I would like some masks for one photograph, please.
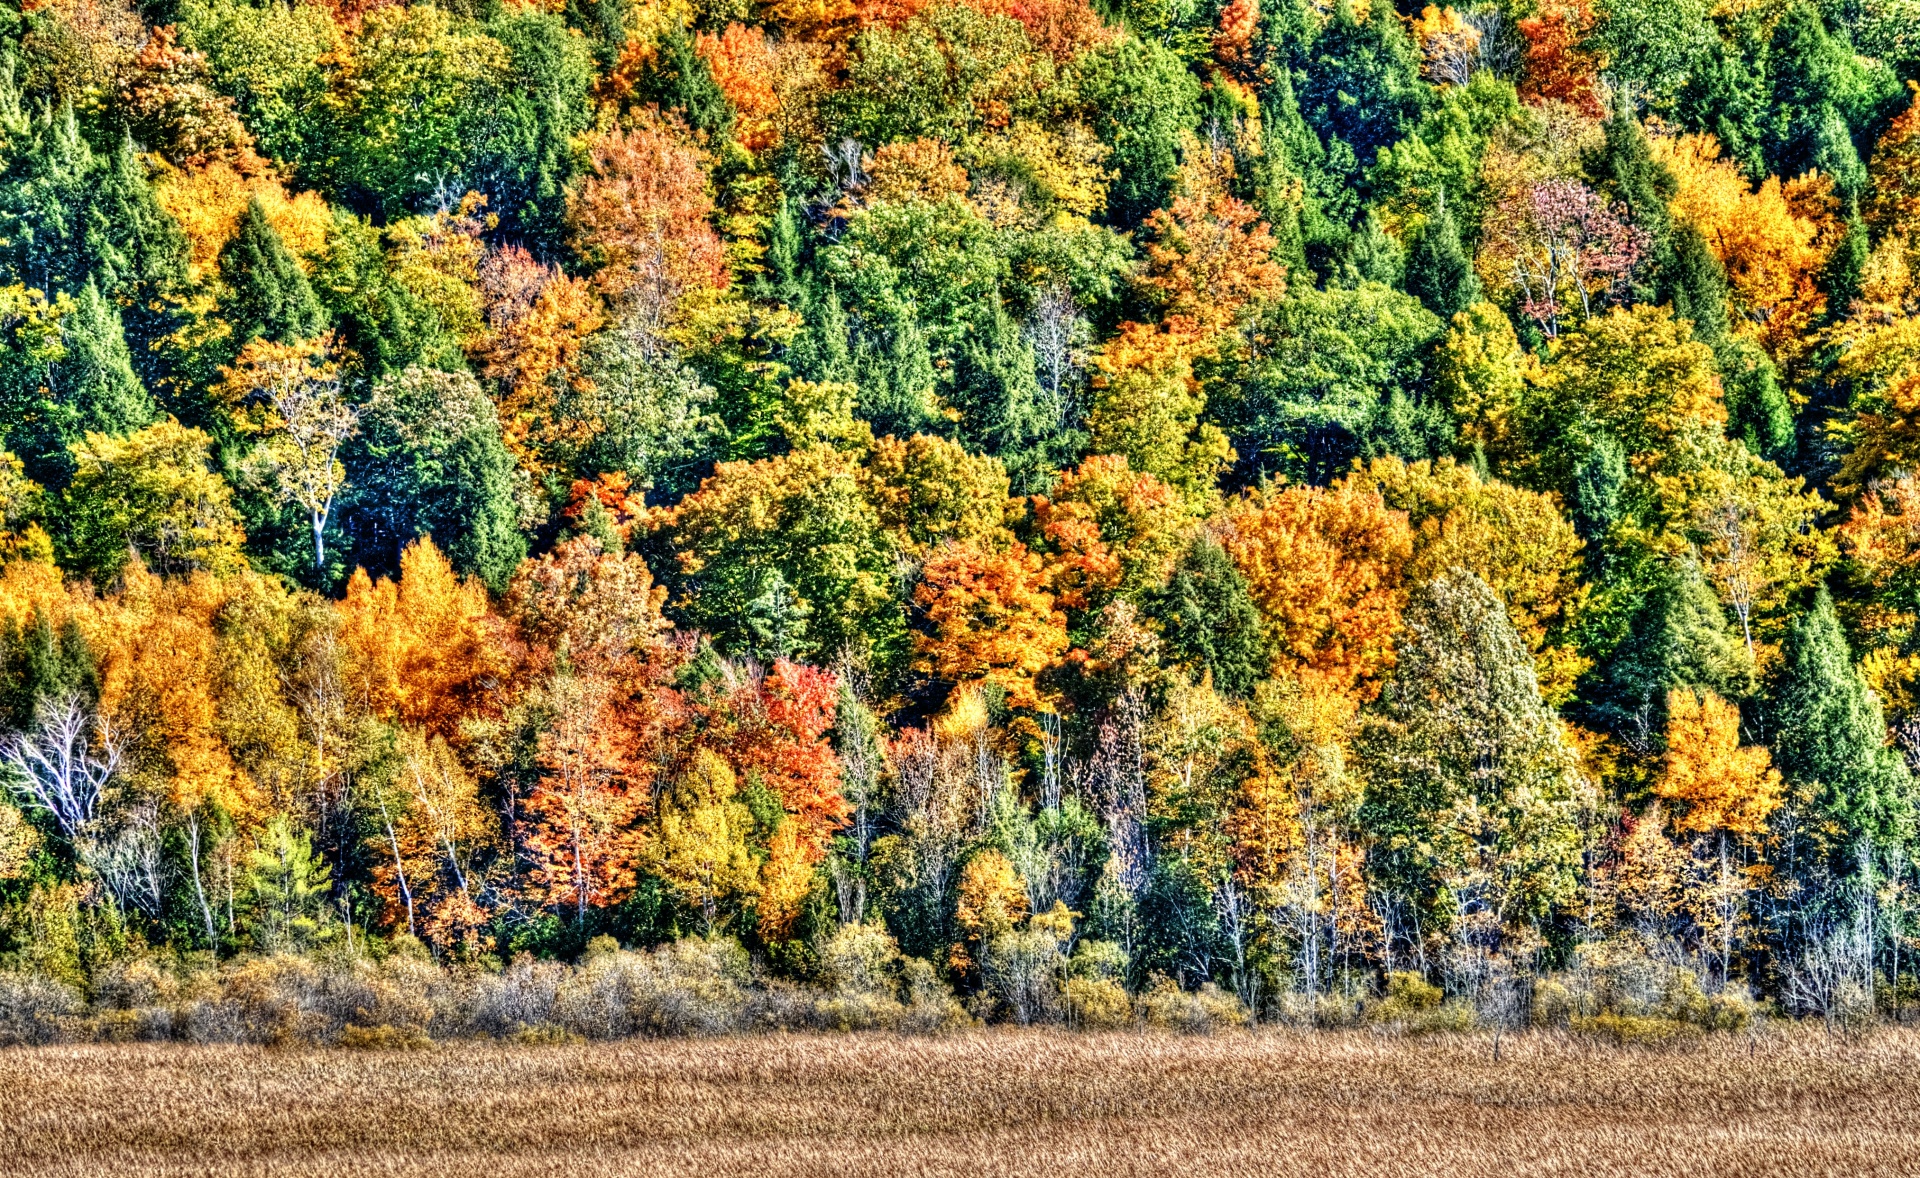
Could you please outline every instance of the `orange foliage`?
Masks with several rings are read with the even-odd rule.
[[[555,394],[563,387],[579,389],[588,384],[581,372],[586,339],[606,324],[602,302],[587,282],[536,262],[523,247],[511,246],[488,255],[478,270],[487,305],[488,332],[482,351],[484,375],[504,386],[499,404],[504,440],[524,466],[538,471],[546,466],[539,454],[548,446],[578,439],[551,415]]]
[[[1189,516],[1177,491],[1154,476],[1131,470],[1126,457],[1097,454],[1060,477],[1051,496],[1035,496],[1032,501],[1037,542],[1047,556],[1047,583],[1062,607],[1079,610],[1097,609],[1115,594],[1163,585],[1182,546]]]
[[[509,669],[500,639],[498,620],[490,614],[486,590],[477,582],[463,582],[430,539],[422,538],[402,553],[400,579],[372,581],[363,570],[356,570],[339,605],[343,676],[349,699],[367,714],[450,738],[457,736],[461,718],[496,711],[494,697]]]
[[[1894,118],[1876,144],[1868,165],[1872,181],[1870,193],[1862,208],[1863,217],[1878,239],[1891,232],[1908,235],[1920,224],[1920,103],[1913,100],[1920,95],[1920,83],[1908,81],[1910,99],[1908,107]]]
[[[1168,209],[1157,210],[1146,219],[1146,281],[1163,303],[1170,331],[1208,337],[1236,327],[1247,312],[1279,297],[1285,290],[1286,269],[1272,258],[1275,243],[1270,230],[1252,207],[1225,192],[1227,175],[1204,162],[1204,153],[1196,152],[1182,171],[1181,190]]]
[[[733,22],[720,34],[701,33],[696,40],[696,51],[706,62],[714,81],[734,108],[737,119],[734,133],[737,141],[749,151],[761,151],[778,143],[780,136],[773,118],[781,108],[776,86],[780,63],[775,49],[762,28]]]
[[[599,267],[592,281],[601,294],[621,308],[637,310],[654,325],[663,327],[673,316],[682,297],[693,291],[723,289],[729,284],[723,244],[708,219],[714,209],[700,152],[682,142],[663,122],[649,117],[630,130],[616,128],[594,139],[587,147],[591,170],[568,197],[568,213],[575,245]]]
[[[1595,23],[1589,0],[1571,0],[1567,3],[1543,3],[1535,14],[1516,23],[1526,43],[1523,76],[1518,88],[1521,96],[1531,102],[1561,101],[1594,118],[1604,113],[1594,84],[1602,62],[1584,47]]]
[[[1034,684],[1036,677],[1069,647],[1065,617],[1047,591],[1042,559],[1016,543],[1007,552],[996,552],[969,542],[944,545],[927,560],[913,598],[916,608],[924,613],[932,632],[915,634],[915,669],[950,684],[981,682],[1003,687],[1010,707],[1032,709],[1041,706]]]
[[[1413,556],[1412,536],[1405,513],[1388,509],[1378,489],[1357,478],[1326,488],[1302,487],[1250,492],[1230,507],[1221,541],[1248,582],[1251,596],[1266,622],[1276,672],[1321,681],[1333,689],[1370,699],[1378,694],[1380,677],[1393,665],[1393,646],[1405,602],[1402,571]]]
[[[782,659],[765,671],[736,676],[719,697],[693,706],[702,726],[697,742],[719,754],[743,781],[755,776],[778,797],[794,824],[798,852],[809,865],[821,861],[832,833],[844,824],[851,811],[840,792],[840,766],[828,738],[837,713],[839,682],[832,673]]]
[[[1255,57],[1253,43],[1259,29],[1260,15],[1258,0],[1231,0],[1221,11],[1212,42],[1214,60],[1231,76],[1242,83],[1253,84],[1262,80],[1264,72]]]
[[[622,901],[634,887],[644,835],[639,823],[651,804],[651,779],[630,717],[623,713],[614,685],[601,675],[558,675],[536,698],[548,719],[538,738],[537,765],[540,777],[523,804],[518,836],[530,863],[529,896],[552,908],[571,907],[577,920],[591,907],[605,907]]]
[[[901,202],[915,199],[936,204],[949,195],[964,196],[969,188],[967,172],[954,161],[952,149],[944,142],[922,138],[910,141],[897,141],[880,146],[867,169],[870,178],[865,195],[874,201]]]
[[[1109,42],[1119,36],[1119,31],[1106,25],[1086,0],[971,0],[971,6],[985,15],[1008,15],[1022,25],[1034,47],[1053,56],[1058,61],[1065,62],[1092,48]]]
[[[1819,274],[1827,255],[1829,241],[1839,229],[1830,181],[1816,174],[1786,182],[1770,176],[1754,191],[1731,160],[1723,159],[1719,143],[1707,134],[1653,139],[1653,152],[1678,181],[1678,190],[1671,203],[1673,214],[1699,231],[1726,269],[1736,312],[1736,329],[1756,339],[1776,361],[1785,361],[1803,351],[1812,335],[1811,327],[1825,309],[1825,296],[1819,288]]]

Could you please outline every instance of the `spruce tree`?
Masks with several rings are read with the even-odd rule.
[[[1406,262],[1405,289],[1424,303],[1432,311],[1446,320],[1480,300],[1481,284],[1461,243],[1457,226],[1448,208],[1443,188],[1438,197],[1435,210],[1421,230]]]
[[[52,369],[53,396],[68,410],[76,439],[85,431],[123,435],[152,424],[157,412],[154,401],[135,373],[124,334],[120,312],[101,293],[95,282],[89,280],[74,299],[72,309],[60,322],[65,357]]]
[[[1692,226],[1684,223],[1674,226],[1670,239],[1670,247],[1660,277],[1662,299],[1671,303],[1676,317],[1692,323],[1693,337],[1715,347],[1726,337],[1728,326],[1727,310],[1728,282],[1725,268],[1700,232]]]
[[[1741,700],[1753,693],[1753,662],[1741,638],[1730,626],[1715,594],[1692,561],[1680,561],[1660,570],[1657,582],[1645,596],[1622,641],[1605,664],[1589,697],[1595,719],[1642,752],[1655,752],[1666,726],[1666,696],[1679,687],[1706,688],[1727,699]]]
[[[1810,609],[1796,619],[1787,636],[1772,695],[1773,749],[1776,763],[1788,781],[1812,792],[1812,817],[1833,827],[1838,866],[1864,841],[1880,846],[1910,838],[1912,781],[1903,759],[1890,745],[1880,703],[1855,667],[1831,597],[1823,586]]]
[[[229,344],[235,352],[255,337],[283,343],[314,337],[325,328],[325,315],[304,272],[280,239],[256,199],[250,200],[236,231],[219,254],[219,272],[227,289],[220,302],[221,313],[234,330]]]
[[[1245,580],[1217,541],[1202,535],[1181,558],[1165,588],[1155,596],[1150,613],[1161,625],[1165,652],[1172,658],[1196,672],[1210,672],[1215,689],[1226,695],[1247,698],[1265,671],[1266,655],[1258,613],[1251,600]]]

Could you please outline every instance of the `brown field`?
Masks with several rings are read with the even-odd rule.
[[[697,1175],[706,1178],[770,1175],[1407,1175],[1909,1175],[1920,1173],[1920,1031],[1888,1030],[1853,1042],[1806,1031],[1754,1040],[1728,1037],[1666,1051],[1607,1047],[1550,1035],[1507,1040],[1497,1063],[1484,1037],[1414,1040],[1357,1033],[1224,1035],[1211,1038],[983,1031],[934,1040],[851,1035],[546,1046],[462,1044],[404,1053],[127,1044],[0,1051],[0,1174],[67,1175]]]

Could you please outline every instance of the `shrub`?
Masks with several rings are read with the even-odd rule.
[[[74,1037],[76,1018],[83,1006],[81,994],[65,984],[37,975],[0,975],[0,1046],[48,1044]]]
[[[1247,1021],[1247,1015],[1237,998],[1220,990],[1211,983],[1204,984],[1196,991],[1184,991],[1173,981],[1163,977],[1156,980],[1137,1000],[1136,1006],[1142,1022],[1154,1028],[1176,1030],[1186,1033],[1209,1034],[1217,1030],[1241,1026]]]

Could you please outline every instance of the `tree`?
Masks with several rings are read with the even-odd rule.
[[[1194,539],[1175,566],[1166,586],[1152,597],[1149,613],[1160,624],[1166,656],[1212,682],[1215,689],[1229,697],[1247,699],[1267,672],[1268,660],[1259,617],[1247,584],[1218,541],[1205,534]]]
[[[1741,745],[1739,709],[1709,691],[1699,693],[1684,689],[1670,693],[1667,703],[1666,754],[1654,794],[1674,806],[1674,829],[1700,834],[1726,833],[1751,837],[1765,832],[1768,817],[1782,805],[1782,784],[1765,745]]]
[[[1222,542],[1248,584],[1250,596],[1263,617],[1274,672],[1322,682],[1335,691],[1368,698],[1377,693],[1379,680],[1393,665],[1395,640],[1406,599],[1402,576],[1413,550],[1406,515],[1389,509],[1377,489],[1359,480],[1348,480],[1329,488],[1296,487],[1249,492],[1229,506]]]
[[[1150,212],[1164,206],[1178,167],[1182,139],[1199,121],[1199,87],[1177,56],[1161,45],[1128,36],[1089,51],[1075,62],[1077,88],[1095,134],[1113,150],[1112,163],[1118,175],[1107,201],[1113,223],[1124,228],[1136,225]]]
[[[402,551],[422,535],[430,536],[458,571],[501,591],[526,553],[526,539],[520,532],[514,461],[503,442],[498,411],[471,375],[410,366],[375,383],[360,417],[361,430],[341,456],[350,478],[342,494],[339,529],[351,536],[355,557],[378,574],[397,571]]]
[[[1579,581],[1583,543],[1552,497],[1479,477],[1472,468],[1447,459],[1409,464],[1385,457],[1352,476],[1378,485],[1389,508],[1405,512],[1412,531],[1413,553],[1405,574],[1411,583],[1425,582],[1453,568],[1465,569],[1485,581],[1506,604],[1511,621],[1535,658],[1544,698],[1557,706],[1570,698],[1576,679],[1591,665],[1574,650],[1570,640],[1581,624],[1587,593]]]
[[[337,367],[328,354],[330,340],[286,345],[259,338],[246,346],[232,367],[224,370],[220,391],[232,406],[253,412],[242,418],[248,431],[264,437],[253,459],[281,502],[297,504],[307,515],[316,577],[326,571],[325,535],[336,498],[346,485],[346,470],[338,459],[343,447],[359,430],[360,410],[344,398]]]
[[[683,902],[698,910],[709,933],[719,927],[722,902],[752,899],[758,887],[758,872],[746,841],[755,821],[747,805],[739,799],[738,779],[731,768],[715,753],[704,748],[695,750],[690,764],[661,795],[655,830],[645,851],[649,867],[663,878]]]
[[[589,149],[591,169],[569,196],[567,214],[575,248],[595,265],[594,286],[617,308],[657,340],[679,319],[681,299],[695,291],[724,289],[728,282],[722,243],[707,220],[714,209],[700,155],[677,140],[669,126],[657,120],[643,120],[630,131],[617,128],[593,140]]]
[[[1437,198],[1435,210],[1421,228],[1407,262],[1405,284],[1407,292],[1420,300],[1430,311],[1448,320],[1480,299],[1480,282],[1461,244],[1460,232],[1446,204],[1445,190],[1441,189]]]
[[[674,578],[676,610],[731,649],[746,653],[830,659],[840,654],[871,659],[875,669],[898,665],[906,644],[904,606],[894,581],[892,547],[865,497],[851,456],[826,447],[810,447],[758,462],[724,462],[661,521],[677,561]]]
[[[132,555],[162,572],[175,573],[198,569],[224,574],[245,566],[240,550],[245,538],[232,503],[232,490],[209,466],[210,437],[170,419],[120,439],[92,432],[71,448],[75,472],[65,494],[66,528],[62,543],[78,568],[102,582],[118,575]]]
[[[535,760],[538,775],[518,816],[518,839],[531,861],[527,880],[531,896],[548,907],[569,913],[576,924],[586,921],[588,910],[617,904],[633,890],[644,833],[640,822],[651,802],[645,761],[621,712],[613,683],[600,675],[558,671],[535,691],[533,702],[541,718]]]
[[[1065,614],[1055,608],[1053,595],[1046,591],[1043,560],[1015,542],[1005,553],[986,550],[972,544],[950,544],[932,552],[923,566],[912,603],[925,616],[928,631],[914,635],[914,668],[950,685],[980,682],[1004,688],[1009,707],[1032,709],[1042,706],[1033,681],[1069,646]]]
[[[249,911],[248,931],[256,946],[267,952],[301,951],[311,946],[325,925],[324,901],[332,881],[331,870],[313,851],[311,833],[294,827],[285,816],[277,816],[268,823],[246,860],[244,891]]]
[[[1234,459],[1234,453],[1219,428],[1201,418],[1207,399],[1193,373],[1193,342],[1178,335],[1130,322],[1095,356],[1092,405],[1087,422],[1091,449],[1125,457],[1132,469],[1155,476],[1180,491],[1195,514],[1202,514],[1215,498],[1217,477]]]
[[[274,343],[291,344],[318,336],[325,328],[325,315],[302,268],[282,242],[257,198],[250,199],[237,227],[219,254],[219,272],[226,289],[219,308],[231,329],[230,344],[236,352],[257,337]]]
[[[1557,717],[1540,698],[1531,658],[1491,588],[1468,572],[1447,571],[1416,593],[1408,610],[1397,662],[1376,714],[1365,720],[1356,750],[1370,777],[1361,823],[1375,841],[1377,885],[1420,906],[1437,927],[1494,943],[1573,900],[1582,848],[1578,816],[1589,788]]]
[[[1509,197],[1491,214],[1481,264],[1491,287],[1512,296],[1516,310],[1534,320],[1546,337],[1557,337],[1565,325],[1580,322],[1628,294],[1635,272],[1647,255],[1651,240],[1644,230],[1626,221],[1624,211],[1575,180],[1551,179],[1538,182]]]
[[[1862,842],[1885,846],[1902,845],[1912,836],[1912,782],[1898,751],[1890,747],[1880,704],[1854,667],[1830,594],[1822,587],[1810,607],[1789,629],[1771,692],[1775,757],[1786,780],[1811,792],[1810,817],[1818,823],[1836,868],[1844,871]]]

